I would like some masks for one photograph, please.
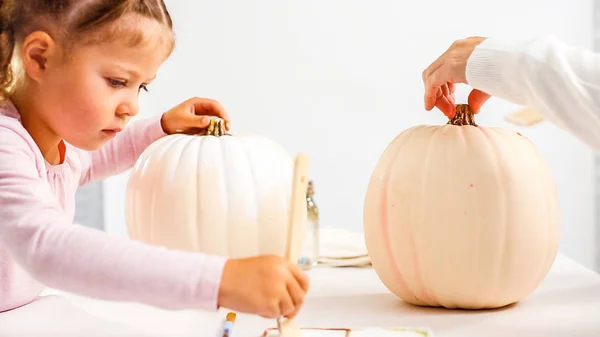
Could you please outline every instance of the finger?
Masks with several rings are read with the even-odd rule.
[[[437,100],[444,95],[442,90],[443,86],[441,86],[437,89],[436,94],[436,100]]]
[[[294,306],[294,312],[289,313],[287,317],[295,317],[304,303],[305,291],[293,276],[290,276],[290,280],[288,280],[287,287],[288,292],[293,302]]]
[[[210,119],[209,116],[191,116],[192,122],[193,122],[193,126],[200,129],[208,127],[210,123]]]
[[[472,90],[468,97],[468,103],[471,108],[474,114],[478,113],[482,106],[491,96],[491,95],[477,89],[473,89],[475,90]]]
[[[211,99],[195,97],[187,101],[193,105],[193,113],[196,115],[206,115],[219,117],[224,120],[227,128],[230,122],[228,114],[221,104],[217,101]]]
[[[452,50],[453,46],[452,44],[450,47],[422,72],[422,78],[425,85],[425,109],[428,111],[432,109],[435,105],[434,93],[441,85],[446,83],[447,81],[443,79],[443,76],[440,76],[440,73],[444,73],[444,66],[447,61],[449,53]]]
[[[275,299],[271,300],[259,313],[260,316],[264,318],[269,318],[271,319],[281,317],[281,302],[275,298]]]
[[[436,102],[438,98],[442,96],[442,93],[441,86],[437,86],[426,89],[424,100],[425,107],[426,111],[429,111],[435,107]]]
[[[434,79],[434,74],[439,71],[439,69],[443,64],[443,55],[433,63],[429,67],[423,71],[422,76],[425,88],[424,100],[424,104],[426,111],[430,111],[435,105],[435,102],[438,96],[439,97],[438,93],[440,89],[442,83],[437,83]]]
[[[450,93],[449,90],[448,86],[447,84],[443,84],[441,87],[442,95],[448,97]]]
[[[430,111],[435,105],[435,102],[437,98],[437,89],[439,88],[433,87],[429,87],[425,89],[424,100],[424,107],[426,111]]]
[[[448,86],[450,93],[451,100],[454,105],[455,103],[455,95],[456,87],[455,83],[449,81]]]
[[[279,308],[281,317],[282,316],[287,317],[293,313],[295,312],[295,306],[291,296],[290,295],[288,291],[286,291],[282,296],[280,300]]]
[[[427,80],[425,87],[425,108],[428,112],[436,105],[437,99],[445,93],[441,89],[448,84],[448,77],[445,73],[447,72],[445,67],[439,67],[435,72],[431,74]]]
[[[454,98],[453,98],[449,88],[449,84],[445,84],[441,86],[442,95],[450,104],[454,104]]]
[[[291,266],[290,269],[295,279],[298,283],[300,287],[305,291],[303,292],[308,292],[310,284],[310,281],[307,274],[299,268],[297,264],[291,264],[290,262]]]
[[[191,115],[185,117],[185,122],[184,120],[182,124],[186,126],[180,129],[185,130],[181,133],[192,135],[198,134],[206,130],[210,123],[210,116],[199,116]]]
[[[445,96],[443,96],[438,99],[436,103],[436,107],[442,111],[449,119],[453,118],[455,114],[455,105]]]
[[[424,82],[427,82],[428,80],[432,75],[434,73],[439,70],[439,68],[443,66],[448,52],[448,50],[447,50],[441,55],[422,72],[422,78]]]

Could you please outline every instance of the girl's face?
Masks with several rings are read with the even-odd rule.
[[[48,129],[67,142],[77,147],[87,150],[96,150],[125,128],[130,118],[138,114],[138,95],[155,77],[159,67],[166,59],[171,50],[170,42],[165,38],[165,28],[153,20],[136,18],[135,26],[144,32],[145,42],[131,46],[129,38],[118,38],[111,42],[72,47],[69,55],[64,56],[64,61],[48,67],[42,76],[43,80],[38,82],[37,97],[43,106],[39,112]]]

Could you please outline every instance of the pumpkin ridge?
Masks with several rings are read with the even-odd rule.
[[[553,249],[547,251],[544,259],[546,263],[544,268],[540,274],[537,284],[540,284],[546,276],[547,273],[551,268],[555,261],[557,256],[556,251],[558,250],[560,229],[556,223],[557,228],[558,228],[557,232],[548,232],[546,239],[549,244],[554,241],[556,242]],[[560,209],[555,206],[553,201],[549,198],[547,198],[546,203],[546,213],[548,216],[550,222],[552,218],[560,218]],[[551,188],[546,187],[549,195],[557,195],[557,187],[555,183],[549,187]],[[543,161],[543,157],[537,148],[533,147],[536,157],[538,161]],[[552,177],[551,170],[545,170],[544,175],[548,177]],[[530,143],[533,146],[533,143],[527,137],[523,137]],[[553,238],[552,234],[557,235]]]
[[[414,302],[419,303],[424,302],[417,296],[416,292],[404,277],[403,273],[398,266],[391,243],[389,233],[389,227],[388,202],[389,186],[393,170],[395,165],[389,165],[384,168],[383,177],[382,191],[380,192],[382,197],[379,203],[380,212],[381,216],[380,220],[381,224],[381,235],[383,239],[385,249],[388,260],[388,267],[392,270],[402,289],[402,292],[406,293],[406,297],[412,297]],[[414,137],[415,133],[409,133],[408,139],[404,140],[393,153],[391,159],[390,163],[397,163],[397,159],[402,150],[409,142]]]
[[[520,146],[515,142],[524,138],[526,138],[519,134],[520,137],[517,139],[511,132],[510,134],[500,129],[493,131],[498,134],[498,138],[502,138],[513,143],[515,147]],[[532,292],[528,289],[534,290],[541,281],[540,277],[535,280],[531,280],[527,287],[523,287],[527,293]],[[544,275],[544,278],[546,273],[542,272],[544,268],[543,263],[540,263],[539,275]],[[507,247],[508,243],[505,239],[505,247],[504,252],[508,251]],[[529,158],[523,154],[523,156],[527,158],[527,161],[531,162],[531,158]],[[550,242],[547,240],[545,246],[548,247]],[[536,175],[535,180],[539,179],[540,175]],[[512,303],[516,301],[515,299],[511,299]],[[548,226],[544,226],[544,230],[546,230]],[[549,250],[546,250],[546,254],[547,254]],[[508,264],[505,259],[505,264]],[[546,216],[549,213],[545,213]],[[523,151],[518,151],[521,152]]]
[[[252,187],[254,198],[256,201],[260,200],[259,193],[259,185],[257,181],[256,174],[255,175],[256,169],[253,164],[254,162],[251,157],[250,151],[248,149],[243,143],[242,145],[243,153],[250,171],[250,175],[252,178]],[[255,217],[256,221],[253,226],[256,226],[257,235],[256,236],[256,251],[260,254],[264,254],[261,250],[261,233],[259,228],[259,224],[261,219],[260,215],[261,215],[260,203],[256,202],[254,206]]]
[[[559,243],[559,239],[560,231],[559,224],[556,224],[557,228],[557,232],[548,233],[546,238],[548,243],[556,242],[552,250],[548,249],[545,256],[545,267],[540,274],[540,276],[536,284],[540,284],[546,276],[546,275],[551,268],[555,261],[557,256],[556,252],[557,252]],[[548,215],[549,223],[553,217],[560,218],[560,210],[552,204],[554,203],[549,197],[546,202],[546,212]],[[548,194],[552,195],[556,195],[557,191],[557,187],[555,184],[550,187]],[[538,161],[542,161],[543,158],[537,149],[534,148]],[[550,170],[546,170],[545,175],[551,177],[552,177]],[[531,141],[528,138],[527,140],[533,145]],[[557,235],[553,238],[552,234]],[[552,212],[554,208],[555,212]]]
[[[162,147],[162,151],[158,157],[164,160],[167,153],[173,152],[175,147],[178,143],[179,137],[175,136],[170,138],[170,142],[166,146]],[[150,205],[150,209],[155,209],[157,204],[156,195],[161,192],[158,191],[164,187],[157,184],[152,184],[150,192],[151,196]],[[156,221],[156,217],[149,217],[149,238],[150,242],[154,243],[155,242]],[[163,174],[166,172],[162,172]],[[167,142],[167,140],[164,141]]]
[[[543,257],[540,258],[540,262],[538,266],[539,277],[529,285],[528,289],[535,289],[542,281],[553,262],[556,257],[555,253],[552,258],[550,255],[554,253],[552,249],[547,249]],[[512,133],[508,133],[502,130],[496,130],[495,132],[508,141],[516,142],[518,140],[513,137]],[[551,198],[546,198],[546,210],[545,214],[548,219],[548,224],[551,223],[551,212],[552,206],[548,204],[551,202]],[[530,158],[535,158],[535,162],[541,161],[541,156],[535,147],[531,149],[534,152],[525,157],[531,160]],[[551,246],[552,240],[550,236],[553,232],[547,231],[546,235],[543,240],[547,246]],[[537,181],[543,176],[547,176],[547,172],[542,175],[536,176],[536,184],[541,184]],[[525,137],[521,137],[526,139],[532,146],[534,144]],[[554,193],[554,191],[549,190],[549,195]],[[550,259],[552,261],[548,264]],[[526,292],[532,292],[530,290]]]
[[[181,137],[180,135],[176,135],[168,145],[165,149],[161,157],[164,161],[164,158],[167,153],[176,153],[178,150],[179,152],[176,157],[180,157],[182,153],[185,153],[188,147],[192,143],[188,141],[186,142],[187,137]],[[172,172],[164,172],[165,177],[169,177],[166,180],[171,182],[174,181],[180,170],[183,162],[179,161],[172,168]],[[156,208],[155,207],[155,196],[157,192],[153,191],[152,196],[152,209]],[[151,233],[154,238],[155,223],[151,227]],[[186,224],[176,224],[179,225],[188,225]],[[156,183],[151,185],[156,186]],[[153,239],[152,242],[156,242]],[[165,188],[161,186],[160,188]],[[154,217],[152,221],[154,222]]]
[[[226,233],[230,233],[236,230],[236,228],[232,228],[232,225],[230,221],[230,215],[231,209],[230,200],[231,196],[229,180],[228,178],[230,174],[227,163],[228,165],[227,155],[230,155],[230,153],[226,148],[222,142],[216,142],[220,148],[218,152],[220,154],[221,166],[225,172],[221,176],[223,180],[223,184],[226,195],[225,200],[226,198],[225,207],[226,209],[223,213],[224,218],[224,222],[226,226]],[[235,252],[231,250],[232,248],[230,244],[229,240],[223,240],[226,246],[223,251],[227,252],[227,256],[231,256]]]
[[[498,194],[502,196],[498,198],[497,208],[503,209],[499,213],[502,218],[498,222],[502,227],[498,241],[501,241],[501,250],[493,264],[497,266],[491,273],[496,276],[485,282],[493,283],[491,287],[492,290],[487,292],[478,290],[475,292],[484,294],[485,298],[478,297],[468,305],[473,308],[485,308],[487,303],[493,302],[493,299],[504,298],[504,295],[500,292],[504,292],[505,288],[501,286],[502,282],[502,276],[500,272],[505,269],[506,260],[505,255],[507,251],[507,242],[505,234],[507,230],[507,212],[508,196],[505,185],[501,183],[506,180],[506,174],[503,165],[505,164],[498,159],[502,157],[497,149],[498,143],[494,141],[494,137],[490,136],[489,132],[493,132],[491,128],[480,127],[481,134],[485,137],[484,142],[486,150],[490,155],[485,159],[493,162],[493,179],[498,187]],[[479,239],[477,243],[472,250],[476,252],[479,256],[482,249],[487,248],[482,246]],[[474,226],[477,230],[475,237],[480,238],[481,226]],[[478,223],[485,224],[481,219],[482,215],[479,211],[477,215]],[[481,262],[477,261],[473,267],[478,268]],[[471,285],[478,288],[482,286],[480,283]]]
[[[196,145],[195,157],[196,167],[198,172],[203,171],[202,160],[202,149],[205,144],[204,139],[200,139],[197,143],[190,140],[190,144]],[[206,229],[203,227],[199,229],[198,226],[192,226],[194,231],[194,237],[197,239],[192,243],[194,246],[194,251],[199,251],[200,249],[198,242],[205,239],[200,237]],[[195,212],[193,224],[199,224],[202,218],[203,210],[202,203],[196,199]],[[202,187],[202,179],[200,174],[194,175],[196,180],[195,185],[196,190],[195,193],[196,196],[200,195],[200,191]]]
[[[490,144],[490,148],[494,151],[494,155],[500,174],[495,176],[503,196],[501,205],[503,209],[501,213],[503,217],[502,225],[503,223],[502,238],[502,252],[499,257],[498,267],[496,271],[497,277],[495,278],[496,282],[496,287],[494,287],[494,294],[493,298],[504,298],[506,291],[506,287],[499,286],[502,282],[499,277],[501,277],[500,270],[507,270],[507,261],[508,241],[506,237],[508,223],[507,214],[508,194],[506,190],[506,186],[501,183],[502,181],[506,181],[507,177],[506,170],[504,167],[505,163],[500,162],[497,148],[498,144],[494,143],[488,132],[500,133],[493,130],[487,130],[482,127],[482,131],[486,136]]]
[[[434,288],[429,285],[431,284],[425,284],[424,279],[428,279],[427,277],[423,277],[422,273],[428,267],[424,265],[422,269],[421,266],[420,256],[418,247],[422,247],[422,245],[415,241],[415,233],[419,228],[423,218],[424,218],[423,212],[428,212],[427,208],[420,208],[417,217],[418,221],[410,222],[409,240],[413,254],[413,269],[414,267],[417,282],[421,288],[420,291],[422,293],[423,301],[431,305],[436,304],[440,304],[433,295],[428,292],[428,287],[431,292],[434,292]],[[423,167],[430,169],[430,165],[432,149],[437,140],[436,135],[440,132],[444,133],[443,128],[439,127],[430,126],[429,129],[433,128],[433,131],[428,141],[423,157]],[[420,186],[420,198],[423,199],[425,197],[427,189],[427,179],[422,179]],[[425,176],[427,176],[427,170],[421,173]],[[422,239],[422,235],[418,237]],[[440,169],[437,166],[436,169]]]

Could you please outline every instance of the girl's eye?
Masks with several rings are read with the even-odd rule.
[[[123,88],[127,86],[127,82],[123,80],[120,80],[111,78],[107,78],[107,81],[110,86],[116,88]],[[147,85],[145,84],[141,84],[138,90],[139,91],[143,90],[148,91]]]
[[[113,79],[107,79],[108,82],[110,86],[117,88],[125,87],[126,86],[126,82],[121,80]]]

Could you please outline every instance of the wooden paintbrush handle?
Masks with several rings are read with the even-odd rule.
[[[285,258],[292,262],[296,263],[299,258],[305,226],[304,217],[306,206],[306,193],[308,181],[309,159],[308,155],[304,153],[300,153],[295,157],[291,196],[290,211],[288,227],[288,232]]]
[[[306,226],[304,220],[304,216],[306,208],[306,193],[308,182],[309,159],[307,154],[303,153],[299,153],[295,158],[291,193],[289,221],[288,226],[285,258],[293,263],[297,263],[300,254],[304,230]],[[294,319],[287,319],[280,317],[277,321],[278,328],[280,336],[285,337],[302,337],[302,332],[297,325]]]

